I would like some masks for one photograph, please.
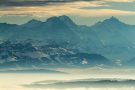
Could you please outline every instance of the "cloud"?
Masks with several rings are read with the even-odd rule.
[[[108,16],[131,16],[135,15],[135,12],[133,11],[129,11],[114,9],[106,9],[108,8],[102,9],[97,9],[94,7],[100,7],[104,6],[105,7],[109,7],[108,3],[106,2],[131,2],[135,1],[135,0],[3,0],[1,1],[0,2],[0,6],[9,6],[7,7],[0,7],[0,16],[12,16],[16,15],[21,16],[28,16],[41,17],[56,16],[65,15],[69,15],[91,17]],[[93,9],[84,9],[84,7],[93,7]],[[13,6],[15,7],[10,7]]]
[[[84,88],[84,90],[95,90],[95,89],[97,90],[99,89],[96,89],[97,87],[101,89],[100,90],[111,90],[108,88],[112,87],[111,88],[116,88],[116,87],[120,89],[125,88],[123,87],[127,88],[131,88],[131,87],[135,88],[133,85],[135,81],[135,80],[131,79],[121,79],[115,78],[117,79],[111,78],[103,78],[91,79],[87,78],[89,79],[72,80],[65,80],[67,81],[62,80],[58,80],[42,81],[34,82],[30,84],[23,85],[24,87],[35,88],[49,89],[64,90],[62,89],[67,90],[79,90],[79,88]],[[128,86],[124,86],[127,84],[128,84]],[[114,90],[116,89],[112,89]]]
[[[110,69],[105,68],[101,68],[103,67],[99,65],[94,67],[88,68],[81,68],[83,69],[78,68],[80,69],[76,68],[69,69],[67,68],[58,68],[55,70],[62,72],[64,72],[77,75],[80,74],[85,74],[96,75],[100,75],[98,74],[103,75],[121,75],[119,76],[124,75],[129,75],[127,74],[134,75],[135,74],[135,70],[133,69],[120,69],[116,68],[118,69],[114,68]]]
[[[135,0],[103,0],[106,2],[135,2]]]
[[[0,2],[0,6],[43,6],[55,4],[59,4],[73,2],[87,1],[97,1],[95,0],[1,0]]]
[[[94,1],[99,2],[134,2],[135,0],[2,0],[0,1],[0,5],[1,7],[12,6],[42,6],[51,5],[58,4],[69,3],[72,2],[70,3],[75,2],[83,2],[81,1],[88,2],[96,2]]]
[[[116,10],[114,9],[81,9],[81,7],[85,6],[89,5],[87,6],[91,5],[96,6],[96,4],[92,3],[94,4],[90,4],[82,2],[83,3],[79,3],[75,5],[66,4],[61,6],[47,6],[41,7],[43,6],[37,7],[18,7],[8,8],[4,8],[0,10],[0,16],[9,15],[21,15],[19,16],[26,15],[31,15],[37,17],[53,16],[68,15],[76,15],[88,17],[89,16],[95,17],[96,15],[96,17],[99,16],[111,16],[109,15],[114,16],[130,16],[135,15],[135,12],[131,11]]]

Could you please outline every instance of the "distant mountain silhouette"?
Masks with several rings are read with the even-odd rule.
[[[18,42],[22,42],[29,41],[29,40],[35,43],[39,46],[43,46],[52,43],[55,45],[58,44],[64,45],[62,44],[65,43],[69,45],[68,48],[78,50],[79,52],[77,53],[85,53],[91,56],[91,54],[96,54],[101,56],[101,58],[104,57],[103,63],[104,62],[110,60],[115,63],[118,59],[122,60],[123,61],[129,60],[134,57],[135,57],[134,52],[135,54],[135,38],[135,25],[129,25],[122,22],[118,19],[116,17],[112,17],[103,21],[101,21],[92,26],[84,26],[75,24],[68,16],[65,15],[61,16],[56,16],[48,18],[45,22],[33,19],[22,25],[10,24],[4,23],[0,23],[0,41],[2,42],[9,41],[13,43]],[[64,57],[64,61],[67,58],[67,60],[71,60],[73,61],[77,59],[72,60],[75,57],[66,57],[67,56],[68,56],[66,52],[64,52],[65,56],[62,56],[57,55],[57,54],[51,57],[52,60],[52,57],[54,61],[56,57],[60,60]],[[21,56],[22,60],[16,63],[21,63],[26,62],[27,64],[27,59],[35,60],[35,59],[30,58]],[[30,47],[26,45],[27,46],[25,46],[25,42],[24,45],[21,43],[21,46],[17,45],[16,47],[20,47],[20,50],[22,47]],[[83,59],[82,54],[79,56],[77,56],[78,61]],[[92,65],[100,64],[102,63],[97,63],[99,60],[98,58],[97,62],[95,59],[95,64]],[[1,56],[2,60],[7,60],[7,58],[3,58],[6,56]],[[5,48],[11,48],[12,45],[13,48],[12,44],[9,44],[10,46]],[[59,53],[57,52],[53,51],[49,53]],[[7,62],[12,65],[13,62]],[[33,48],[34,50],[36,49],[31,46],[31,50]],[[88,60],[91,57],[87,58],[83,57]],[[59,47],[58,47],[54,49],[58,49],[59,51]],[[17,52],[21,52],[23,50],[21,50]],[[7,63],[4,65],[8,65]],[[33,44],[30,42],[29,42],[29,43]],[[76,53],[75,53],[75,54],[79,55]],[[51,60],[50,59],[46,59],[49,60]]]
[[[112,16],[111,18],[107,19],[102,22],[101,21],[95,24],[94,26],[108,26],[106,25],[115,26],[124,26],[128,25],[122,22],[118,19]]]
[[[9,39],[12,40],[18,39],[19,40],[28,40],[26,39],[40,40],[45,42],[48,41],[53,41],[53,40],[57,42],[64,42],[68,41],[69,42],[73,42],[73,43],[79,40],[76,39],[79,39],[78,35],[75,33],[73,29],[76,29],[77,26],[69,17],[65,16],[61,16],[59,17],[54,17],[48,18],[45,22],[37,21],[39,20],[34,20],[34,19],[29,21],[25,24],[21,25],[15,25],[3,23],[0,24],[0,32],[3,32],[0,35],[2,36],[0,37],[4,39],[3,40]]]

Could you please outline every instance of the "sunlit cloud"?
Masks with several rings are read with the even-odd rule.
[[[23,16],[31,15],[29,16],[39,17],[52,16],[67,15],[71,15],[88,16],[93,16],[91,17],[98,16],[128,16],[135,15],[135,12],[133,11],[129,11],[110,9],[81,9],[84,7],[100,7],[105,6],[103,7],[108,7],[110,6],[106,3],[109,2],[131,2],[135,1],[135,0],[37,0],[39,1],[33,0],[8,0],[11,2],[23,3],[28,1],[33,2],[44,2],[49,3],[49,5],[41,6],[37,4],[37,6],[28,6],[30,7],[25,6],[25,3],[23,6],[11,7],[1,7],[0,10],[0,16],[8,15],[10,16],[14,15]],[[3,3],[6,3],[6,1],[3,1]],[[9,3],[8,1],[7,3]],[[55,4],[56,3],[58,4]]]
[[[83,4],[79,6],[78,4],[75,6],[71,5],[67,5],[67,4],[63,6],[64,5],[60,6],[51,6],[41,7],[43,6],[37,7],[18,7],[8,8],[4,8],[0,10],[0,16],[9,15],[31,15],[37,17],[53,16],[66,15],[72,15],[87,16],[93,16],[91,17],[98,16],[111,16],[109,15],[114,16],[125,16],[129,15],[127,16],[135,15],[135,12],[131,11],[116,10],[112,9],[88,9],[90,10],[86,9],[81,9],[81,7],[88,5],[84,3],[85,4]],[[93,3],[92,5],[94,5]]]

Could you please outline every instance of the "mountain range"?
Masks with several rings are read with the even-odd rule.
[[[98,65],[101,66],[128,66],[132,65],[127,63],[135,62],[134,61],[135,55],[135,35],[134,37],[135,31],[135,25],[129,25],[122,22],[118,19],[114,17],[112,17],[103,21],[101,21],[92,26],[80,25],[75,24],[68,16],[64,15],[63,16],[53,17],[48,18],[45,22],[39,21],[34,19],[29,21],[26,23],[21,25],[2,23],[0,23],[0,67],[31,67],[36,66],[41,67],[55,66],[53,67],[60,66],[89,66],[89,67]],[[135,63],[131,63],[134,67]],[[123,64],[126,63],[128,64]]]

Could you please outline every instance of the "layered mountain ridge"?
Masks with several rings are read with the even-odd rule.
[[[68,16],[64,15],[62,16],[48,18],[45,22],[39,21],[34,19],[22,25],[9,24],[5,23],[0,23],[0,38],[1,42],[0,47],[1,51],[0,52],[1,63],[0,66],[3,67],[26,67],[33,66],[67,66],[99,66],[119,66],[126,65],[121,63],[128,61],[127,62],[132,60],[129,60],[135,57],[134,52],[135,54],[135,38],[134,40],[135,36],[134,37],[135,31],[135,26],[126,24],[114,17],[112,17],[101,22],[99,22],[92,26],[83,26],[75,24]]]

